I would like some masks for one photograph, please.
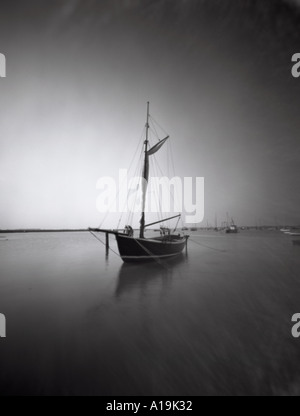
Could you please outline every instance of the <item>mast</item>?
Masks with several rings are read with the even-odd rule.
[[[149,157],[147,153],[148,152],[149,138],[149,110],[150,104],[151,103],[147,102],[147,108],[146,129],[146,139],[144,143],[145,147],[145,156],[144,160],[143,177],[144,181],[143,186],[143,194],[142,211],[142,215],[140,223],[140,238],[144,239],[145,219],[145,206],[146,198],[147,184],[149,177]]]

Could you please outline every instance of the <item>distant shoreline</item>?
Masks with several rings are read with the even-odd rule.
[[[16,230],[0,230],[0,234],[25,233],[50,233],[69,232],[86,232],[89,230],[87,229],[18,229]]]
[[[10,234],[33,233],[64,233],[85,232],[89,232],[89,229],[9,229],[11,230],[0,229],[0,234]],[[239,227],[239,231],[248,231],[252,230],[263,231],[278,231],[283,227],[273,226],[259,226],[261,227],[253,226],[247,226],[243,227]],[[215,231],[214,228],[199,227],[193,231]],[[288,229],[293,230],[299,230],[300,226],[289,226]],[[159,229],[148,229],[148,231],[159,231]],[[220,231],[219,232],[225,229],[221,228],[217,230]],[[184,229],[184,231],[191,231],[190,229]]]

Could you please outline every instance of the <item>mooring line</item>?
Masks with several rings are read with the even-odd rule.
[[[106,244],[95,234],[91,231],[89,231],[92,236],[93,234],[94,238],[95,238],[100,242],[106,247]],[[120,258],[122,257],[115,251],[110,247],[107,248],[110,250],[116,255]]]
[[[156,259],[153,253],[152,253],[137,240],[136,241],[149,256],[150,254],[150,257],[152,257],[154,261],[155,261],[166,270],[169,270],[169,268],[163,263],[158,259]]]
[[[190,237],[190,241],[191,241],[196,244],[202,247],[204,247],[210,249],[214,251],[225,253],[227,251],[225,250],[218,249],[211,247],[210,247],[206,245],[200,243],[196,241],[191,238]]]

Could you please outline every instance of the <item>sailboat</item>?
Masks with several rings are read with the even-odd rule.
[[[215,226],[214,231],[218,232],[219,231],[218,224],[218,217],[216,213],[215,215]]]
[[[164,145],[169,138],[169,136],[160,141],[152,147],[149,146],[149,120],[150,114],[149,112],[150,104],[148,101],[147,105],[146,138],[144,144],[143,183],[142,192],[142,208],[139,233],[139,238],[134,237],[134,232],[131,226],[126,226],[124,232],[103,230],[101,229],[89,229],[92,231],[102,232],[107,234],[115,234],[120,255],[123,261],[127,263],[132,262],[143,262],[170,258],[181,254],[187,246],[187,242],[189,237],[181,234],[172,234],[170,230],[163,228],[160,236],[153,238],[145,238],[145,229],[172,219],[181,218],[181,214],[152,223],[146,225],[146,214],[145,216],[146,207],[147,187],[150,175],[150,157],[157,153]]]
[[[230,224],[229,218],[229,214],[227,212],[227,224],[226,233],[229,234],[237,234],[239,232],[238,228],[233,219],[232,217],[231,222]]]

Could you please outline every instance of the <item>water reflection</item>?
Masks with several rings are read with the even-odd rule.
[[[115,297],[120,297],[134,292],[139,294],[141,296],[145,295],[150,292],[150,290],[154,288],[156,293],[159,289],[163,293],[167,291],[170,287],[174,273],[180,268],[180,266],[186,263],[188,259],[187,255],[182,254],[174,259],[157,263],[158,262],[139,264],[140,263],[134,264],[124,263],[121,267],[119,272],[117,285],[115,293]]]

